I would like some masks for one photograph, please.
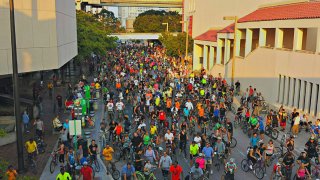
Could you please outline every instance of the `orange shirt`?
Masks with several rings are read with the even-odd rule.
[[[200,108],[199,111],[199,116],[202,117],[204,116],[204,108]]]
[[[179,111],[180,107],[180,102],[176,101],[178,102],[175,102],[175,106]]]
[[[169,98],[166,102],[166,106],[167,108],[171,108],[172,104],[171,98],[169,101]]]
[[[147,93],[145,96],[147,100],[148,99],[151,100],[152,98],[152,94],[151,93]]]
[[[8,180],[16,180],[17,173],[16,170],[10,171],[8,170],[6,173],[6,174],[8,178]]]

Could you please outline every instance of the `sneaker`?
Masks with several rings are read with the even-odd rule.
[[[212,171],[211,169],[210,174],[213,174],[213,170]]]
[[[249,167],[252,171],[253,166],[252,168],[252,165],[249,165]]]

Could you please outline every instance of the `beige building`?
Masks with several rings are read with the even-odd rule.
[[[74,0],[15,0],[15,18],[16,30],[17,52],[19,72],[28,72],[54,69],[58,69],[70,60],[77,55],[77,42],[76,19],[75,4]],[[6,1],[0,1],[0,25],[1,29],[0,38],[0,75],[3,75],[12,73],[12,67],[10,30],[9,1],[5,0]]]
[[[313,116],[320,116],[320,94],[319,90],[320,82],[320,10],[320,1],[296,1],[270,5],[266,6],[262,6],[244,16],[239,16],[236,32],[236,44],[234,77],[241,82],[243,90],[250,85],[257,88],[258,92],[262,92],[265,99],[269,102],[293,108],[297,108]],[[232,74],[232,64],[230,60],[233,56],[234,34],[234,25],[233,24],[221,30],[212,29],[196,37],[194,44],[193,68],[196,70],[202,67],[208,70],[211,74],[215,75],[219,72],[223,74],[229,82]],[[211,27],[216,27],[213,23]]]

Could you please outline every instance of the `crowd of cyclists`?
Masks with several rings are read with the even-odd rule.
[[[78,157],[78,152],[70,152],[66,155],[68,163],[72,153],[76,154],[76,160],[85,166],[95,160],[100,148],[107,170],[107,174],[111,174],[114,179],[121,178],[126,180],[135,179],[155,179],[155,172],[160,168],[163,179],[214,179],[214,171],[223,167],[224,173],[222,178],[230,180],[234,179],[239,168],[246,172],[251,171],[259,180],[265,177],[267,167],[272,167],[272,179],[304,179],[314,174],[312,166],[317,167],[319,160],[318,150],[319,118],[313,125],[305,115],[301,116],[295,109],[292,113],[286,112],[282,106],[278,111],[266,109],[262,95],[257,90],[250,86],[244,92],[240,92],[241,85],[239,81],[230,86],[222,76],[215,77],[208,75],[204,69],[199,72],[189,72],[186,64],[182,64],[179,60],[165,55],[165,48],[158,46],[126,45],[120,44],[116,50],[108,52],[105,59],[100,59],[95,67],[93,84],[100,84],[92,86],[95,91],[102,93],[104,104],[104,115],[100,125],[99,143],[92,142],[88,151],[89,160],[82,160]],[[248,137],[248,147],[246,157],[237,165],[232,155],[232,150],[237,144],[237,140],[234,136],[234,128],[241,128]],[[306,145],[306,150],[296,157],[295,146],[295,140],[301,127],[310,132],[311,136]],[[188,160],[191,168],[187,170],[182,168],[177,161],[182,157]],[[114,169],[115,165],[120,160],[127,162],[120,170]],[[275,145],[280,131],[283,131],[279,147]],[[240,105],[236,109],[233,102],[235,97],[240,99]],[[83,77],[80,83],[88,83]],[[265,134],[271,137],[270,141],[265,138]],[[86,175],[86,170],[81,170],[81,174]],[[290,132],[285,128],[291,124]],[[294,169],[295,165],[299,166],[295,173]],[[228,112],[235,114],[227,117]],[[242,138],[240,142],[247,142]]]

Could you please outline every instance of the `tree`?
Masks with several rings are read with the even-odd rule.
[[[185,55],[186,43],[186,33],[179,33],[176,35],[170,34],[172,33],[163,32],[159,38],[159,41],[165,46],[167,55],[175,57],[180,57],[183,55]],[[193,48],[192,45],[193,45],[193,41],[191,37],[189,36],[188,52],[191,52]]]
[[[105,25],[105,30],[109,32],[113,32],[117,33],[121,32],[125,32],[125,30],[122,26],[121,28],[121,23],[119,19],[115,17],[114,13],[105,9],[104,9],[99,12],[101,13],[95,14],[95,16],[96,18]]]
[[[135,32],[163,32],[166,30],[166,26],[161,23],[168,23],[170,33],[171,32],[180,32],[182,27],[181,23],[180,25],[180,21],[182,18],[182,16],[178,14],[178,12],[169,11],[171,12],[162,11],[150,10],[142,13],[136,18],[133,25]]]
[[[78,54],[76,58],[76,59],[81,61],[90,57],[92,53],[102,56],[106,53],[106,50],[110,49],[115,48],[117,44],[116,45],[117,38],[115,37],[108,36],[109,32],[105,30],[105,26],[102,22],[98,21],[96,17],[95,17],[91,14],[86,13],[82,11],[77,11],[77,28],[78,50]]]

